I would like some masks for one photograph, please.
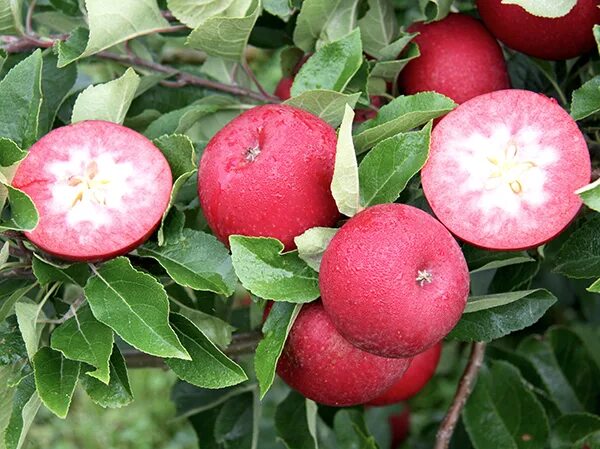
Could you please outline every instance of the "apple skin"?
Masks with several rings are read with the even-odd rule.
[[[409,434],[410,430],[410,409],[407,404],[405,409],[401,412],[397,414],[389,415],[388,421],[390,426],[391,434],[391,449],[396,449],[399,445],[405,441]]]
[[[424,387],[434,375],[441,356],[442,347],[442,343],[438,343],[427,350],[415,356],[412,361],[410,366],[402,378],[380,396],[367,403],[367,405],[376,406],[384,406],[407,400],[411,398],[424,388]]]
[[[449,97],[459,104],[484,93],[510,88],[510,83],[506,65],[501,49],[496,40],[479,21],[463,14],[452,13],[443,20],[427,24],[417,23],[409,27],[408,31],[421,33],[412,40],[418,44],[421,55],[408,63],[401,73],[398,80],[400,91],[406,94],[413,94],[426,91],[434,91]]]
[[[384,204],[367,208],[347,221],[334,237],[323,255],[319,278],[320,291],[325,309],[339,332],[355,346],[383,357],[413,357],[439,342],[451,331],[462,315],[469,291],[469,274],[466,262],[458,244],[442,224],[422,210],[403,204]]]
[[[339,334],[323,308],[321,302],[317,301],[303,306],[291,330],[278,364],[277,373],[286,383],[306,397],[322,404],[334,406],[348,406],[362,404],[381,394],[402,376],[410,363],[410,359],[397,359],[379,357],[361,350],[352,345]]]
[[[216,236],[227,245],[229,235],[259,236],[276,238],[284,243],[286,250],[295,249],[294,237],[315,226],[333,226],[340,216],[330,190],[334,167],[337,140],[335,130],[321,119],[303,110],[283,105],[265,105],[251,109],[234,119],[217,133],[209,142],[201,159],[198,180],[200,203],[208,224]]]
[[[550,60],[562,60],[572,58],[591,51],[596,46],[593,34],[593,25],[600,23],[600,11],[597,0],[578,0],[573,8],[567,15],[557,18],[547,18],[534,16],[518,5],[502,4],[501,0],[477,0],[477,6],[481,17],[486,26],[496,37],[510,48],[534,57]]]
[[[107,121],[89,120],[54,129],[43,137],[31,147],[26,158],[21,162],[11,184],[28,194],[38,209],[40,220],[35,230],[24,233],[28,239],[46,253],[65,260],[77,262],[98,262],[126,254],[145,242],[157,228],[169,203],[172,185],[172,174],[168,163],[161,151],[146,137],[124,126]],[[51,169],[55,163],[65,164],[85,151],[90,151],[85,163],[111,155],[119,163],[129,164],[136,171],[131,173],[126,190],[123,195],[121,209],[112,207],[102,208],[107,221],[99,225],[91,223],[101,215],[98,209],[86,215],[90,220],[85,220],[74,226],[67,223],[67,212],[62,212],[53,204],[55,200],[53,192],[54,187],[65,182],[56,178]],[[80,171],[69,175],[83,175],[83,167]]]

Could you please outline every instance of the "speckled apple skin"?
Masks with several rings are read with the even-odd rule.
[[[330,190],[334,167],[336,144],[336,134],[333,128],[321,119],[303,110],[283,105],[266,105],[254,108],[237,117],[218,132],[208,144],[201,159],[198,183],[201,206],[209,226],[217,237],[227,245],[229,235],[259,236],[276,238],[283,242],[287,251],[296,248],[293,239],[308,229],[317,226],[333,226],[340,216]],[[247,150],[257,148],[260,152],[253,161],[247,159]]]
[[[325,309],[341,334],[357,347],[384,357],[411,357],[424,351],[444,338],[457,323],[465,307],[469,289],[469,274],[464,257],[457,243],[443,225],[426,213],[414,207],[401,204],[386,204],[367,208],[349,220],[334,237],[323,256],[319,278],[320,289]],[[431,283],[416,281],[420,270],[431,274]]]
[[[367,405],[378,406],[383,406],[392,404],[410,399],[423,389],[435,373],[438,364],[440,359],[442,348],[442,343],[438,343],[424,352],[417,355],[413,358],[410,366],[400,380],[382,394],[373,400],[369,401]]]
[[[419,46],[421,55],[410,62],[402,71],[399,78],[399,90],[407,95],[425,91],[435,91],[449,97],[459,104],[481,94],[511,87],[505,61],[500,47],[495,39],[478,20],[463,14],[451,14],[443,20],[427,24],[419,23],[413,25],[407,30],[420,33],[414,40]]]
[[[593,34],[593,28],[594,24],[600,23],[600,11],[597,0],[579,0],[572,10],[565,16],[558,18],[546,18],[534,16],[518,5],[501,4],[501,0],[478,0],[477,5],[481,18],[489,30],[501,41],[511,48],[534,57],[551,60],[560,60],[572,58],[590,51],[595,47],[595,40]]]
[[[277,367],[277,373],[286,383],[306,397],[322,404],[334,406],[348,406],[361,404],[381,394],[403,375],[410,363],[410,359],[394,359],[379,357],[356,348],[341,336],[324,310],[322,304],[318,301],[303,306],[292,328]]]
[[[85,121],[55,129],[46,135],[31,147],[27,156],[20,165],[11,184],[28,194],[38,209],[40,219],[36,229],[24,234],[39,248],[52,255],[69,261],[92,262],[106,260],[128,253],[146,241],[157,228],[169,202],[172,186],[172,174],[168,163],[161,151],[146,137],[126,127],[107,121]],[[139,173],[150,180],[142,191],[134,189],[126,194],[124,201],[128,206],[127,213],[113,212],[113,224],[96,229],[89,223],[82,223],[77,229],[65,226],[64,216],[56,213],[51,204],[51,180],[46,170],[49,163],[68,159],[70,149],[85,145],[101,153],[105,147],[118,156],[119,160],[131,162]],[[87,235],[85,244],[78,243],[78,239],[83,234]]]

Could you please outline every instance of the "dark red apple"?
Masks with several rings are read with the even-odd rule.
[[[411,357],[424,351],[442,340],[458,322],[464,309],[469,291],[469,275],[466,263],[458,244],[442,224],[426,213],[414,207],[401,204],[386,204],[368,208],[351,218],[337,233],[324,253],[321,265],[319,281],[323,304],[332,321],[341,334],[357,347],[384,357]]]
[[[573,8],[567,15],[557,18],[547,18],[534,16],[518,5],[503,4],[501,0],[477,0],[477,6],[482,19],[487,27],[495,36],[509,47],[531,56],[552,60],[561,60],[576,57],[592,50],[595,46],[593,31],[594,24],[600,23],[600,11],[597,0],[578,0]]]
[[[452,232],[463,240],[480,247],[499,250],[516,250],[536,247],[554,238],[570,223],[580,208],[581,201],[575,191],[589,183],[591,174],[590,156],[584,137],[573,119],[556,101],[540,94],[522,90],[506,90],[480,96],[465,103],[444,117],[434,129],[432,134],[429,159],[422,171],[422,182],[425,196],[439,220]]]
[[[442,348],[442,342],[421,353],[416,355],[412,360],[411,364],[402,378],[398,381],[381,395],[368,403],[368,405],[381,406],[392,404],[410,399],[420,391],[429,381],[433,377],[440,359]]]
[[[334,129],[321,119],[303,110],[283,105],[266,105],[254,108],[237,117],[220,130],[209,142],[203,154],[200,165],[198,184],[201,206],[210,227],[216,236],[227,245],[229,235],[263,236],[276,238],[283,242],[287,250],[295,249],[294,238],[310,228],[318,226],[333,226],[340,216],[330,190],[334,167],[336,147],[336,134]]]
[[[142,243],[153,233],[168,205],[172,186],[172,177],[169,164],[159,149],[150,141],[139,133],[117,124],[103,121],[85,121],[53,130],[33,145],[17,171],[12,184],[29,195],[39,211],[40,221],[36,229],[25,234],[33,243],[47,253],[70,261],[101,261],[127,253]]]
[[[413,40],[418,44],[421,55],[408,63],[399,75],[399,89],[409,95],[425,91],[435,91],[451,98],[459,104],[481,94],[503,89],[509,88],[509,79],[506,64],[500,47],[494,38],[479,21],[464,14],[451,14],[444,19],[426,24],[418,23],[409,27],[408,31],[421,33]]]
[[[406,407],[401,413],[390,415],[388,420],[389,422],[391,433],[391,449],[396,449],[399,445],[405,441],[409,434],[410,430],[410,409],[407,405]]]
[[[360,350],[352,345],[339,334],[323,308],[321,302],[314,302],[303,306],[291,330],[278,364],[277,373],[286,383],[306,397],[322,404],[334,406],[348,406],[361,404],[379,395],[401,377],[410,363],[410,359],[393,359],[380,357]]]

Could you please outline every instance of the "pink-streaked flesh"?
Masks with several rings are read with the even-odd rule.
[[[343,338],[335,328],[320,302],[314,302],[303,306],[291,330],[278,364],[277,373],[286,383],[306,397],[322,404],[337,406],[348,406],[361,404],[381,394],[403,375],[410,363],[410,359],[390,359],[377,356],[358,349]]]
[[[469,274],[465,260],[458,244],[441,223],[423,211],[411,206],[400,204],[385,204],[368,208],[351,218],[337,233],[324,253],[319,276],[319,283],[324,307],[339,332],[354,345],[364,350],[383,357],[413,357],[442,340],[456,324],[463,313],[469,291]]]
[[[521,90],[504,90],[477,97],[463,104],[443,118],[433,130],[429,158],[422,172],[422,182],[426,198],[437,217],[450,231],[463,240],[480,247],[499,250],[516,250],[536,247],[554,238],[573,220],[581,205],[581,199],[573,192],[589,183],[591,174],[590,156],[583,136],[574,120],[554,100],[540,94]]]
[[[230,122],[213,137],[203,153],[198,176],[199,196],[203,212],[210,227],[216,236],[227,245],[229,236],[235,234],[276,238],[283,242],[287,250],[295,249],[294,238],[310,228],[318,226],[333,226],[340,216],[330,189],[335,161],[336,141],[335,129],[321,119],[303,110],[283,105],[266,105],[253,108]]]
[[[145,241],[156,228],[168,205],[172,184],[172,175],[167,161],[161,152],[144,136],[118,124],[102,121],[86,121],[53,130],[32,146],[27,156],[19,167],[12,184],[29,195],[39,211],[40,219],[37,229],[25,235],[36,245],[47,253],[70,261],[100,261],[127,253]]]

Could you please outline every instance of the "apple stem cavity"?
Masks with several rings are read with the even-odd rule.
[[[245,157],[246,161],[250,162],[254,162],[257,158],[261,152],[260,147],[256,146],[252,148],[248,148],[245,153]]]
[[[418,270],[416,280],[416,282],[420,284],[421,287],[423,287],[425,283],[429,283],[428,284],[432,283],[433,277],[432,273],[431,273],[427,270]]]

